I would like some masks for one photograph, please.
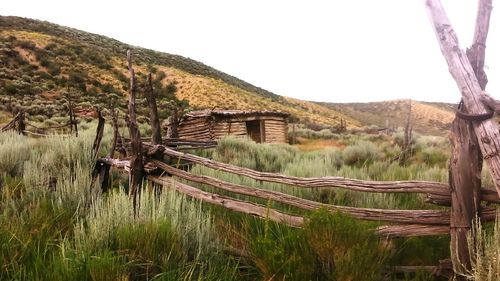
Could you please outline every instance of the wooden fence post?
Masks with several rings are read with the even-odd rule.
[[[98,111],[98,125],[96,130],[96,134],[92,148],[92,158],[95,163],[94,169],[92,173],[92,184],[98,176],[99,178],[99,183],[103,191],[106,191],[108,186],[109,170],[110,166],[103,162],[98,159],[98,154],[100,149],[100,145],[102,140],[104,129],[105,124],[105,120],[102,115],[100,111]],[[70,116],[70,123],[72,122],[71,115]]]
[[[137,191],[140,187],[144,175],[143,164],[143,153],[140,132],[137,125],[135,108],[136,94],[135,72],[132,66],[132,59],[130,49],[127,52],[127,61],[130,77],[129,102],[128,100],[129,121],[128,123],[131,142],[131,153],[132,153],[130,161],[130,177],[129,196],[133,198],[134,213],[136,213],[137,207]]]
[[[472,126],[469,122],[456,117],[452,124],[451,138],[452,150],[452,154],[449,166],[449,178],[451,194],[450,229],[450,237],[451,235],[450,248],[451,258],[455,273],[462,274],[471,269],[471,258],[469,255],[469,247],[467,239],[467,234],[471,229],[473,220],[477,217],[480,206],[481,172],[482,166],[482,159],[477,138],[474,133]],[[457,276],[458,280],[464,280],[463,277]]]
[[[26,129],[25,116],[25,112],[23,111],[22,110],[19,114],[19,116],[17,122],[17,129],[18,133],[22,135],[26,135],[25,131]]]
[[[100,148],[101,141],[103,136],[105,121],[100,111],[98,111],[98,125],[96,131],[96,136],[93,144],[92,151],[93,158],[94,160],[97,159]]]
[[[150,111],[150,122],[152,130],[152,143],[156,145],[158,144],[162,144],[161,131],[160,123],[157,108],[156,97],[154,93],[152,84],[151,73],[149,73],[147,79],[146,91],[145,91],[148,104]]]
[[[459,274],[464,273],[471,269],[471,260],[467,238],[467,233],[471,230],[473,220],[479,217],[482,161],[483,157],[481,149],[486,152],[490,149],[489,145],[490,123],[482,126],[456,118],[452,124],[452,156],[449,167],[450,171],[451,205],[450,232],[451,240],[450,249],[454,272]],[[464,66],[456,63],[465,57],[458,45],[458,41],[439,1],[427,0],[427,5],[438,36],[441,49],[449,65],[450,72],[461,87],[468,85],[473,89],[469,91],[463,89],[462,94],[469,113],[474,110],[478,113],[481,109],[471,101],[471,95],[477,93],[477,87],[484,91],[487,83],[487,78],[484,70],[485,50],[492,4],[492,0],[479,0],[473,44],[466,52],[467,59]],[[498,175],[497,171],[498,159],[492,160],[489,164],[492,176]],[[461,66],[470,74],[469,66],[475,75],[460,74]],[[494,180],[497,191],[500,191],[498,179]],[[491,151],[487,159],[492,157],[496,151]],[[461,276],[456,276],[457,280],[466,280]],[[481,144],[477,138],[481,133]],[[476,82],[471,78],[477,78]]]
[[[467,233],[471,230],[472,222],[475,218],[479,218],[480,206],[480,197],[482,162],[482,155],[476,135],[474,133],[472,123],[456,118],[452,125],[452,140],[453,152],[450,164],[450,181],[452,205],[451,208],[451,228],[450,232],[451,240],[450,251],[455,273],[464,273],[471,269],[471,260],[467,238]],[[489,23],[492,6],[492,0],[479,0],[473,43],[471,47],[467,49],[466,54],[478,81],[480,87],[484,91],[488,81],[484,68],[486,40],[489,27]],[[463,148],[456,148],[459,144]],[[466,280],[462,277],[456,277],[460,279]]]

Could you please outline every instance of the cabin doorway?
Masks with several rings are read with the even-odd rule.
[[[258,143],[262,143],[265,142],[264,129],[264,122],[261,121],[263,120],[254,120],[252,121],[246,121],[247,135],[253,140]]]

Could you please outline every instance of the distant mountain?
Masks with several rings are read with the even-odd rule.
[[[392,101],[363,103],[320,103],[320,104],[336,111],[338,111],[354,119],[358,120],[361,124],[366,125],[372,124],[380,127],[384,127],[388,126],[394,128],[405,126],[408,114],[409,104],[409,100],[396,100]],[[423,134],[444,135],[448,133],[453,120],[456,104],[411,101],[412,107],[411,116],[413,129]]]
[[[66,105],[64,93],[70,92],[80,107],[84,109],[95,107],[108,107],[110,101],[125,110],[125,99],[128,88],[128,74],[125,59],[127,49],[131,49],[134,56],[134,65],[139,83],[143,83],[148,72],[153,72],[155,90],[159,96],[160,116],[165,119],[168,115],[168,102],[173,99],[186,100],[193,109],[213,108],[271,110],[278,110],[287,112],[303,123],[313,123],[328,126],[338,126],[341,118],[346,119],[349,127],[362,126],[360,122],[331,108],[315,103],[282,97],[201,63],[182,56],[158,52],[125,44],[113,39],[46,22],[24,18],[0,16],[0,111],[16,112],[20,109],[26,110],[31,116],[41,120],[49,118],[59,118]],[[139,108],[139,115],[147,116],[147,108],[143,106]]]

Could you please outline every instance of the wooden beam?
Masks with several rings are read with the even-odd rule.
[[[435,225],[446,225],[446,229],[449,230],[449,218],[445,217],[449,213],[446,211],[428,210],[391,210],[338,206],[329,204],[325,204],[309,200],[276,191],[254,188],[227,182],[212,177],[201,175],[197,175],[174,168],[160,161],[152,160],[151,163],[170,174],[190,181],[209,185],[216,188],[235,193],[274,201],[308,211],[313,211],[324,207],[332,212],[341,212],[352,216],[359,219],[378,221]]]
[[[385,236],[389,238],[406,237],[426,236],[449,235],[449,229],[450,229],[448,225],[435,225],[413,224],[399,224],[397,225],[391,225],[378,227],[376,230],[377,235]]]
[[[188,195],[188,196],[211,204],[218,205],[230,210],[255,216],[277,222],[286,224],[293,227],[300,227],[304,224],[304,219],[303,217],[286,214],[270,208],[258,205],[254,203],[246,202],[211,193],[207,192],[201,190],[185,184],[177,182],[169,177],[147,176],[147,179],[159,184],[172,188],[181,193]]]
[[[478,7],[473,43],[471,47],[467,49],[466,54],[476,75],[476,77],[481,88],[484,90],[488,81],[487,76],[484,70],[485,56],[486,45],[486,41],[489,29],[490,18],[492,9],[492,0],[478,0]]]
[[[474,71],[465,53],[460,47],[458,40],[449,20],[444,10],[440,0],[425,0],[426,6],[443,55],[448,63],[449,70],[461,92],[464,104],[469,114],[484,114],[489,112],[487,108],[481,103],[482,90]],[[474,122],[474,130],[476,135],[479,140],[479,144],[484,158],[489,168],[493,182],[498,193],[500,194],[500,156],[499,152],[500,144],[500,135],[497,125],[491,120],[487,120],[482,122]]]
[[[167,147],[163,153],[169,156],[205,166],[211,168],[251,178],[257,180],[277,183],[308,188],[331,187],[336,187],[359,191],[370,192],[395,193],[428,193],[432,198],[432,195],[440,195],[449,196],[449,189],[448,185],[442,183],[426,181],[370,181],[331,176],[324,177],[304,178],[284,175],[275,173],[261,172],[246,168],[220,162],[208,159],[187,153],[179,152]]]

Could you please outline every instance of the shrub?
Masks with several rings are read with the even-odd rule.
[[[0,176],[4,175],[17,176],[21,175],[22,173],[24,162],[30,158],[31,147],[29,143],[25,137],[21,136],[16,133],[12,132],[0,133]]]
[[[337,213],[333,214],[326,210],[319,210],[310,215],[303,229],[291,229],[267,222],[263,222],[263,228],[258,228],[256,233],[251,233],[250,244],[251,258],[261,274],[263,280],[321,280],[342,281],[361,280],[383,280],[383,270],[390,256],[391,252],[370,229],[373,228],[373,224],[365,223]]]
[[[443,150],[442,148],[432,147],[426,147],[421,150],[417,152],[415,156],[417,160],[431,166],[433,165],[441,167],[446,167],[448,163],[447,163],[450,156],[449,150]]]
[[[266,172],[279,172],[290,162],[295,158],[298,151],[296,148],[287,145],[267,144],[260,144],[244,139],[239,139],[232,137],[228,137],[221,140],[214,154],[214,159],[219,161]]]
[[[348,165],[358,165],[356,166],[366,165],[372,163],[372,162],[381,158],[381,154],[378,148],[373,143],[364,141],[358,141],[355,145],[349,146],[344,149],[343,154],[344,163]]]

